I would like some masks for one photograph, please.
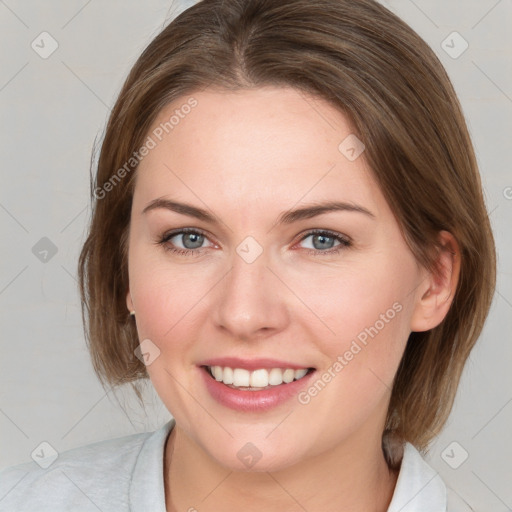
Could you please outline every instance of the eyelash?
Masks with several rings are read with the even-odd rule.
[[[350,239],[338,233],[327,230],[321,230],[318,229],[309,231],[300,239],[298,243],[303,241],[310,236],[315,235],[326,235],[339,241],[340,244],[330,249],[324,251],[316,249],[305,249],[306,253],[314,256],[325,255],[337,255],[343,250],[352,246],[352,243]],[[177,235],[189,233],[198,234],[207,238],[206,233],[201,230],[193,228],[185,228],[174,231],[164,234],[157,243],[163,247],[165,251],[169,251],[176,254],[186,256],[192,255],[196,256],[201,254],[203,248],[193,249],[183,249],[169,246],[168,241]]]

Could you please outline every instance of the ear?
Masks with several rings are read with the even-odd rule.
[[[133,303],[131,297],[130,290],[128,290],[126,297],[126,304],[129,312],[130,312],[134,310]]]
[[[417,299],[411,321],[411,331],[418,332],[430,330],[440,324],[448,312],[454,297],[460,273],[460,249],[457,242],[451,233],[440,230],[439,237],[442,247],[438,254],[437,261],[439,272],[435,273],[427,272],[417,291]]]

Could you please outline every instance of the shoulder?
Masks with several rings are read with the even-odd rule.
[[[37,511],[92,510],[106,512],[112,510],[119,512],[128,509],[128,499],[132,474],[143,446],[152,437],[168,428],[169,424],[155,433],[141,433],[87,445],[58,454],[57,459],[46,468],[41,467],[35,462],[26,463],[10,467],[0,472],[0,511]]]

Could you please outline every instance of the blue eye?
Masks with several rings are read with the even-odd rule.
[[[192,255],[197,256],[201,254],[206,247],[203,247],[204,242],[208,239],[205,233],[199,230],[190,228],[186,228],[165,234],[157,241],[165,250],[181,255]],[[314,255],[330,255],[337,254],[342,250],[352,245],[350,239],[338,233],[324,230],[314,230],[305,234],[302,238],[299,243],[311,238],[311,247],[305,248],[308,253]],[[182,247],[176,246],[176,242],[170,242],[174,239],[181,240]]]
[[[310,254],[317,255],[327,254],[330,255],[339,253],[342,250],[351,246],[352,245],[350,240],[341,234],[323,230],[313,230],[306,234],[299,242],[303,242],[309,238],[311,238],[311,247],[307,249]],[[336,245],[335,242],[339,242]]]
[[[182,237],[182,244],[186,246],[183,248],[190,249],[195,249],[200,248],[203,243],[205,238],[203,234],[187,232],[185,233],[176,235],[171,238]]]
[[[180,229],[182,230],[172,232],[164,235],[159,242],[164,248],[166,250],[182,255],[190,255],[194,252],[196,256],[201,253],[202,245],[207,237],[203,232],[193,229]],[[175,247],[175,243],[170,241],[175,238],[180,239],[180,236],[183,247]]]

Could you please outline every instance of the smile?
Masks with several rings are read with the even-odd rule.
[[[308,368],[296,369],[288,368],[284,369],[280,368],[262,369],[257,369],[252,371],[242,368],[236,368],[217,366],[206,366],[206,369],[215,380],[235,389],[246,391],[258,391],[285,384],[302,379],[312,369]]]
[[[262,413],[284,404],[297,397],[299,392],[309,385],[317,372],[315,368],[309,368],[273,359],[260,359],[244,360],[236,358],[216,358],[218,359],[203,362],[197,366],[202,381],[208,394],[221,405],[240,412],[251,413]]]

